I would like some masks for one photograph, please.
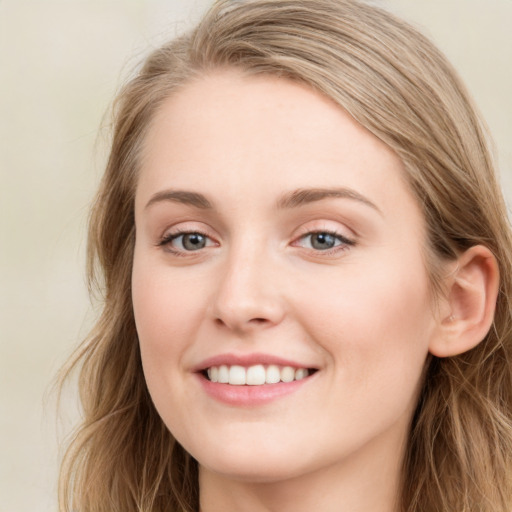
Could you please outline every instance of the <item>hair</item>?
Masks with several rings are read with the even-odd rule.
[[[357,121],[396,152],[402,160],[410,186],[423,211],[427,229],[427,264],[434,290],[440,282],[440,262],[456,259],[467,248],[481,243],[490,249],[498,262],[501,280],[494,322],[486,338],[471,351],[447,359],[430,356],[426,362],[424,383],[412,421],[403,464],[399,505],[402,512],[458,511],[509,512],[512,506],[512,235],[484,128],[461,81],[443,55],[418,31],[383,9],[357,0],[222,0],[216,3],[194,29],[152,52],[118,96],[113,109],[113,135],[110,156],[92,211],[89,228],[88,273],[91,284],[100,282],[103,293],[102,313],[95,327],[64,369],[64,379],[78,366],[83,420],[71,439],[61,470],[60,495],[61,511],[100,512],[197,512],[199,507],[198,465],[173,438],[154,408],[144,380],[131,300],[131,272],[135,238],[134,198],[145,135],[160,104],[180,88],[214,70],[235,69],[246,75],[270,75],[300,82],[329,97]]]

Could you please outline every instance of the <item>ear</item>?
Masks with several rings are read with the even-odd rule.
[[[447,292],[438,323],[437,335],[433,336],[429,345],[430,353],[438,357],[448,357],[463,353],[477,346],[485,337],[489,331],[493,322],[499,286],[499,270],[497,262],[494,256],[488,248],[480,245],[472,247],[463,253],[457,260],[455,269],[446,282]]]

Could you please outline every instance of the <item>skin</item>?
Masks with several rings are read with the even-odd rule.
[[[302,85],[273,77],[245,77],[233,71],[220,71],[198,79],[167,99],[149,129],[136,196],[136,240],[133,270],[133,304],[147,386],[160,416],[177,439],[200,463],[201,511],[355,511],[392,512],[395,506],[403,450],[430,346],[439,342],[441,320],[433,304],[424,255],[425,233],[423,216],[406,182],[399,157],[331,101]],[[231,406],[213,399],[204,391],[194,370],[204,359],[225,353],[242,355],[260,353],[291,359],[317,371],[295,392],[259,406]],[[288,193],[311,188],[350,190],[349,197],[328,197],[296,205],[276,206]],[[211,209],[169,198],[169,190],[202,194],[211,204]],[[202,249],[187,251],[177,231],[204,233],[206,244]],[[310,232],[335,232],[336,247],[328,251],[316,249]]]

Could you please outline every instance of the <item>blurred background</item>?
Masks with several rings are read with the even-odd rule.
[[[100,128],[105,113],[118,87],[142,57],[159,44],[192,26],[212,0],[0,0],[0,505],[0,512],[56,512],[56,488],[60,444],[76,418],[76,394],[71,390],[65,394],[61,416],[57,416],[52,381],[58,369],[92,324],[95,312],[89,301],[84,275],[85,233],[89,205],[103,168],[109,127]],[[473,95],[494,137],[506,201],[512,206],[512,0],[374,0],[410,20],[436,42],[455,65]]]

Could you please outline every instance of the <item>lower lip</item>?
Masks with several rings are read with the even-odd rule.
[[[286,383],[282,382],[274,384],[268,384],[252,386],[253,385],[231,385],[211,382],[201,374],[197,374],[203,388],[208,395],[218,401],[235,406],[254,406],[266,404],[297,391],[305,385],[314,376],[312,376]]]

